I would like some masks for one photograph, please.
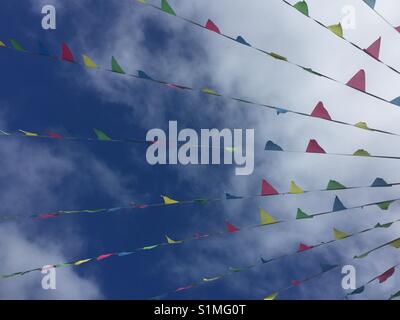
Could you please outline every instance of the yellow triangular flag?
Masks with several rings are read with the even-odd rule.
[[[139,3],[146,4],[146,1],[144,0],[137,0]]]
[[[97,68],[97,67],[96,63],[92,62],[94,61],[92,60],[86,55],[81,55],[83,56],[83,60],[86,67],[91,68]]]
[[[334,236],[336,240],[341,240],[350,236],[350,234],[348,234],[345,232],[339,230],[335,228],[333,230]]]
[[[263,300],[275,300],[278,295],[278,292],[276,292],[264,298]]]
[[[166,237],[168,244],[178,244],[184,242],[182,241],[176,241],[172,239],[167,236]]]
[[[359,123],[355,124],[355,128],[356,127],[367,130],[371,130],[368,126],[366,122],[357,122]]]
[[[390,241],[390,246],[391,246],[398,249],[400,248],[400,239],[396,239],[398,240],[395,240],[391,242]]]
[[[75,262],[75,263],[73,264],[77,266],[90,261],[91,260],[93,259],[86,259],[84,260],[80,260]]]
[[[300,187],[296,185],[296,184],[292,179],[290,186],[289,194],[301,194],[305,192],[300,188]]]
[[[340,22],[339,24],[335,25],[328,26],[328,29],[338,36],[341,37],[343,37],[343,30]]]
[[[164,200],[164,204],[168,205],[175,204],[179,203],[179,201],[172,199],[166,196],[162,196],[163,200]]]
[[[277,220],[265,211],[266,210],[260,209],[260,216],[261,224],[264,225],[272,224],[277,223]]]
[[[5,42],[0,41],[0,47],[5,47],[7,46],[3,43]]]
[[[22,130],[18,130],[23,133],[27,136],[37,136],[39,135],[35,133]]]

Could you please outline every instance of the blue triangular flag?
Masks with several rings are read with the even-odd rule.
[[[288,110],[281,108],[277,108],[276,107],[277,115],[282,114],[284,114],[288,112]]]
[[[154,80],[149,76],[144,72],[145,71],[140,70],[138,70],[138,74],[139,78],[150,80]]]
[[[400,96],[396,98],[392,100],[391,99],[391,103],[396,105],[399,106],[400,106]]]
[[[380,178],[376,178],[372,184],[371,187],[383,187],[390,186],[384,179]]]
[[[38,48],[39,52],[37,52],[41,55],[50,56],[50,52],[49,51],[42,42],[39,41],[38,44]]]
[[[240,199],[242,199],[242,197],[233,195],[228,193],[225,193],[226,197],[227,200]]]
[[[376,2],[376,0],[363,0],[367,5],[373,9],[374,9]]]
[[[347,295],[353,295],[360,294],[364,291],[365,287],[363,286],[360,287],[356,289]]]
[[[340,211],[347,209],[343,204],[338,197],[339,196],[336,196],[334,202],[333,206],[333,210],[332,210],[333,212]]]
[[[283,149],[278,145],[269,140],[266,144],[265,149],[265,150],[278,151],[283,151]]]
[[[126,256],[134,253],[132,252],[121,252],[117,254],[119,255],[117,256]]]
[[[320,265],[322,272],[326,272],[331,270],[337,267],[339,265],[329,265],[331,264],[320,263]]]
[[[261,261],[264,265],[265,264],[269,262],[273,260],[271,259],[267,260],[262,257],[261,256]]]
[[[242,36],[238,36],[236,39],[236,41],[242,44],[249,46],[251,46]]]

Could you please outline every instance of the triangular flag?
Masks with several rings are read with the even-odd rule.
[[[70,49],[67,44],[63,42],[61,45],[61,59],[65,61],[71,62],[75,62],[74,56],[73,55]]]
[[[275,300],[277,298],[278,294],[277,292],[275,293],[274,293],[264,298],[263,300]]]
[[[370,157],[370,155],[366,150],[360,149],[356,151],[356,153],[355,151],[353,155],[356,156]]]
[[[321,153],[323,154],[327,153],[325,151],[318,143],[315,139],[311,139],[308,144],[306,151],[308,153]]]
[[[176,15],[175,11],[172,8],[167,1],[168,0],[162,0],[161,3],[161,10],[172,15]]]
[[[326,272],[331,270],[339,266],[337,265],[332,265],[328,264],[320,263],[320,265],[322,272]]]
[[[361,91],[365,92],[366,88],[365,71],[362,69],[356,73],[347,83],[348,86]]]
[[[381,223],[377,223],[374,227],[375,228],[388,228],[394,223],[392,222],[388,223],[382,224]]]
[[[216,25],[212,20],[208,19],[207,24],[206,22],[205,28],[212,31],[220,34],[221,33],[219,29]]]
[[[335,198],[333,206],[333,210],[332,210],[333,212],[340,211],[347,209],[343,204],[337,195],[336,197],[335,195]]]
[[[99,261],[103,260],[109,257],[115,255],[112,253],[108,254],[105,254],[101,255],[96,258],[98,262]]]
[[[374,9],[376,1],[377,0],[363,0],[367,5],[373,9]]]
[[[395,30],[400,33],[400,26],[396,27],[395,26]]]
[[[389,245],[395,248],[399,249],[400,247],[400,239],[397,239],[389,243]]]
[[[165,205],[170,205],[179,203],[179,201],[172,199],[167,196],[161,196],[163,199]]]
[[[228,193],[225,193],[226,199],[229,200],[242,199],[242,197],[233,195]]]
[[[300,280],[292,280],[291,282],[292,286],[297,286],[301,284],[303,282]]]
[[[377,278],[379,281],[379,283],[383,283],[384,282],[393,275],[395,271],[395,267],[393,267],[391,268],[383,273],[384,274],[379,275]]]
[[[359,128],[367,130],[371,130],[368,126],[366,122],[359,122],[354,125],[354,126]]]
[[[334,236],[336,240],[341,240],[350,236],[350,234],[348,234],[335,228],[333,230]]]
[[[220,94],[218,94],[215,90],[208,88],[203,88],[201,91],[205,94],[214,95],[216,96],[220,96]]]
[[[103,141],[111,141],[112,139],[110,137],[100,130],[96,129],[93,129],[95,133],[98,140]]]
[[[347,295],[355,295],[360,294],[364,291],[365,287],[363,286],[360,287],[356,289]]]
[[[132,254],[135,252],[120,252],[116,255],[121,256],[127,256]]]
[[[391,103],[396,105],[399,106],[400,106],[400,96],[390,101]]]
[[[74,262],[74,265],[78,266],[79,265],[86,263],[92,260],[93,259],[83,259],[85,260],[81,260]]]
[[[364,51],[377,60],[379,60],[379,56],[381,43],[381,37],[380,37],[375,41],[366,49],[364,49]]]
[[[311,114],[311,116],[320,118],[328,120],[332,120],[328,112],[325,108],[323,102],[320,101],[316,106]]]
[[[239,231],[240,229],[236,227],[232,224],[228,222],[226,222],[227,232],[232,233]]]
[[[305,2],[307,1],[300,1],[295,4],[292,6],[302,13],[307,16],[309,16],[309,12],[307,3]]]
[[[391,298],[390,296],[389,300],[393,300],[392,299],[400,297],[400,291],[396,292],[395,294],[391,295]]]
[[[274,224],[278,222],[278,221],[264,210],[262,209],[260,209],[260,217],[261,225],[265,225]]]
[[[146,246],[141,249],[143,250],[151,250],[158,247],[160,245],[152,245],[150,246]]]
[[[97,68],[97,66],[87,55],[83,55],[83,57],[84,65],[88,68]]]
[[[338,182],[335,180],[330,180],[328,183],[327,190],[335,190],[346,189],[346,187],[342,184]]]
[[[50,52],[48,50],[44,45],[43,43],[39,41],[38,44],[38,50],[40,55],[49,56],[50,56]]]
[[[179,244],[183,242],[184,241],[178,241],[174,240],[167,236],[165,236],[167,240],[167,243],[170,244]]]
[[[277,115],[284,114],[288,112],[288,110],[283,108],[275,108],[277,113]]]
[[[142,79],[153,80],[150,76],[147,75],[144,71],[140,70],[138,70],[138,77]]]
[[[212,278],[203,278],[202,281],[205,282],[210,282],[215,281],[221,278],[219,277],[214,277]]]
[[[291,194],[301,194],[305,192],[292,180],[290,184],[290,189],[288,193]]]
[[[208,199],[194,199],[194,201],[193,199],[194,203],[201,205],[205,205],[209,203]]]
[[[287,58],[286,57],[273,52],[270,52],[269,55],[274,58],[279,60],[286,61],[287,61]]]
[[[13,39],[9,39],[13,48],[18,51],[25,51],[21,45],[15,40]]]
[[[112,57],[111,64],[111,68],[112,70],[110,71],[117,73],[125,74],[125,73],[113,55]]]
[[[308,219],[313,218],[313,216],[306,213],[302,210],[299,207],[297,210],[296,219],[300,220],[301,219]]]
[[[62,136],[60,134],[50,131],[46,131],[46,133],[47,133],[49,137],[56,139],[62,139]]]
[[[314,247],[312,246],[308,246],[302,243],[301,244],[300,242],[299,247],[297,252],[303,252],[305,251],[310,250]]]
[[[375,179],[371,186],[372,187],[386,187],[391,186],[383,179],[378,177],[378,178]]]
[[[265,146],[265,150],[270,151],[283,151],[283,150],[280,146],[269,140],[269,142],[268,140]]]
[[[376,204],[380,209],[384,210],[388,210],[390,206],[394,201],[393,200],[391,201],[386,201],[380,202]]]
[[[1,41],[0,42],[0,47],[6,47],[5,43]]]
[[[273,259],[269,259],[267,260],[262,257],[261,258],[261,262],[264,264],[271,262]]]
[[[32,132],[21,130],[17,130],[21,132],[22,132],[25,136],[34,137],[38,136],[38,134]]]
[[[277,190],[270,184],[264,179],[262,181],[261,196],[277,195],[279,194]]]
[[[338,36],[342,38],[343,36],[343,30],[341,24],[342,23],[337,23],[339,24],[328,26],[328,28],[329,30]]]
[[[249,46],[251,46],[242,36],[238,36],[236,39],[236,41],[242,44]]]

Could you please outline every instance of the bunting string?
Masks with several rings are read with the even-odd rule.
[[[309,15],[309,9],[308,5],[306,1],[300,1],[294,4],[295,5],[290,4],[287,0],[281,0],[286,4],[292,8],[296,9],[299,12],[325,29],[351,45],[360,51],[391,70],[400,75],[400,71],[384,62],[380,60],[379,56],[381,43],[381,37],[374,41],[369,47],[364,49],[360,47],[360,46],[349,40],[344,37],[344,32],[340,22],[338,24],[329,26],[326,25],[314,18]]]
[[[305,151],[295,150],[285,150],[280,146],[270,140],[268,140],[265,147],[265,151],[281,152],[288,153],[310,154],[327,155],[334,156],[357,157],[375,158],[384,159],[399,160],[400,156],[373,155],[371,155],[367,150],[361,149],[356,150],[353,154],[337,153],[327,153],[319,144],[315,139],[311,139],[309,142],[307,147]]]
[[[267,197],[295,195],[318,192],[345,190],[353,190],[357,189],[391,187],[400,185],[400,183],[387,183],[384,179],[377,177],[370,186],[355,186],[347,187],[335,180],[329,180],[326,189],[304,190],[298,186],[295,181],[291,180],[289,191],[285,192],[279,192],[267,181],[263,179],[261,185],[261,193],[257,195],[235,195],[231,193],[225,193],[225,197],[205,197],[186,200],[177,200],[168,196],[162,195],[163,202],[145,203],[138,203],[132,202],[127,205],[118,207],[75,210],[60,210],[37,214],[23,215],[0,215],[0,223],[25,219],[32,219],[36,221],[42,221],[57,218],[68,215],[85,214],[110,214],[129,210],[162,207],[174,205],[206,205],[211,203],[235,200],[246,200]],[[390,206],[397,198],[376,203],[377,206],[383,210],[388,210]],[[346,208],[338,197],[336,197],[333,208],[336,210]],[[301,211],[304,217],[311,217],[314,215],[309,215]]]
[[[345,233],[336,229],[336,228],[333,229],[334,239],[325,242],[321,242],[315,245],[310,246],[300,243],[297,251],[281,255],[267,259],[264,259],[261,255],[260,261],[256,263],[243,267],[229,267],[227,271],[219,275],[215,275],[211,277],[202,277],[200,281],[194,282],[189,285],[186,285],[151,298],[152,299],[163,299],[171,294],[189,290],[190,289],[208,284],[216,281],[221,280],[238,273],[250,271],[258,267],[266,265],[281,259],[299,254],[337,242],[364,233],[368,232],[377,228],[388,228],[392,225],[400,221],[400,219],[398,219],[384,225],[378,223],[373,227],[372,227],[350,234]],[[390,245],[396,248],[400,248],[400,238],[399,238],[384,244],[371,250],[371,252]],[[314,278],[323,274],[339,266],[337,265],[330,265],[324,264],[321,266],[323,271],[312,277]],[[277,294],[289,289],[294,286],[292,282],[292,285],[284,288],[274,293],[276,298]],[[300,282],[296,281],[296,285],[305,282],[305,279]],[[353,257],[353,259],[360,259],[364,257],[360,256],[361,258],[358,256]],[[272,300],[271,298],[266,300]],[[311,280],[310,276],[309,280]]]
[[[312,214],[308,214],[299,208],[297,211],[296,218],[288,220],[278,220],[262,209],[260,209],[260,223],[255,225],[249,225],[239,228],[226,220],[226,230],[203,234],[199,233],[181,240],[177,240],[170,238],[167,234],[165,237],[166,241],[156,244],[148,245],[128,251],[105,253],[98,256],[75,261],[51,265],[55,268],[58,268],[70,266],[76,266],[91,262],[100,261],[113,256],[118,257],[125,256],[162,247],[179,245],[180,244],[223,236],[235,233],[248,231],[269,226],[300,220],[304,220],[333,213],[355,209],[363,209],[366,207],[377,205],[381,210],[387,210],[392,203],[400,200],[400,198],[390,200],[382,202],[369,203],[352,207],[345,207],[338,197],[336,195],[334,202],[332,211],[323,212]],[[5,275],[0,275],[0,279],[13,278],[11,277],[21,276],[36,271],[40,271],[43,269],[38,267],[33,269],[13,273]],[[336,238],[341,238],[344,239],[353,235],[334,228],[334,233]],[[392,223],[382,225],[378,223],[374,228],[388,228]]]
[[[177,84],[173,82],[168,82],[151,77],[145,72],[141,70],[137,70],[137,74],[130,74],[124,71],[114,56],[111,59],[111,69],[100,67],[86,55],[82,55],[83,63],[75,59],[66,43],[62,43],[61,50],[61,58],[51,55],[43,45],[39,42],[40,52],[29,51],[24,48],[15,39],[10,39],[11,47],[0,41],[0,48],[11,49],[34,56],[38,56],[46,57],[52,60],[62,62],[66,62],[80,66],[86,69],[95,69],[120,75],[132,77],[133,79],[148,81],[155,84],[162,85],[172,90],[196,92],[205,95],[231,100],[247,106],[255,106],[264,108],[275,111],[278,116],[282,114],[293,114],[300,116],[328,121],[337,124],[372,132],[395,136],[400,136],[400,133],[393,132],[375,128],[369,127],[366,122],[361,121],[355,124],[333,119],[326,109],[322,101],[318,103],[310,114],[302,112],[289,108],[271,105],[254,101],[252,99],[236,97],[221,93],[207,87],[197,88],[193,88],[185,85]],[[108,139],[108,141],[119,140],[129,142],[141,143],[144,141],[129,141],[135,139]],[[8,134],[3,130],[0,135],[5,136],[16,136],[12,133]],[[50,138],[45,135],[28,135],[27,136],[34,136],[42,138]],[[393,99],[393,103],[397,103],[400,107],[400,99]],[[77,137],[71,137],[71,140],[76,140],[80,141],[81,139]],[[89,139],[82,138],[84,141]],[[53,138],[58,136],[56,134]]]
[[[215,23],[209,19],[205,25],[203,25],[190,19],[184,17],[177,14],[168,3],[167,0],[161,0],[161,7],[154,5],[143,0],[136,0],[136,2],[158,10],[164,13],[169,14],[197,27],[210,31],[223,37],[267,55],[272,58],[289,64],[303,70],[304,71],[329,80],[338,84],[346,86],[365,95],[369,96],[392,105],[398,106],[398,103],[395,99],[391,101],[367,91],[366,90],[366,80],[365,82],[366,75],[363,69],[359,70],[347,83],[343,82],[307,67],[294,62],[283,56],[274,52],[269,52],[254,46],[247,42],[242,36],[238,36],[237,38],[229,36],[221,32],[221,31]]]

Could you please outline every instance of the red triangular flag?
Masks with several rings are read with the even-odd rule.
[[[347,83],[347,85],[355,89],[365,92],[366,88],[365,73],[366,72],[362,69],[356,73]]]
[[[103,260],[113,255],[112,253],[110,254],[104,254],[97,257],[97,259],[98,261]]]
[[[374,58],[378,60],[379,60],[379,56],[381,43],[381,37],[379,37],[376,41],[371,44],[367,49],[365,49],[363,50]]]
[[[60,139],[63,137],[59,134],[51,131],[47,131],[48,136],[52,137],[50,138]]]
[[[297,286],[301,284],[301,281],[299,280],[292,280],[291,282],[293,286]]]
[[[393,267],[391,268],[379,276],[378,277],[379,283],[383,283],[384,282],[393,275],[395,271],[395,267]]]
[[[75,62],[74,57],[71,51],[67,45],[67,44],[63,42],[62,45],[62,50],[61,59],[70,62]]]
[[[400,26],[399,26],[394,29],[400,33]]]
[[[275,188],[264,179],[262,181],[262,185],[261,196],[278,195],[279,193]]]
[[[313,248],[313,246],[308,246],[302,243],[299,244],[298,252],[303,252],[309,250]]]
[[[320,118],[328,120],[332,120],[328,112],[324,107],[323,101],[322,103],[320,100],[316,106],[311,114],[311,116]]]
[[[219,29],[214,22],[209,19],[206,24],[205,27],[207,29],[215,32],[221,34],[220,30]]]
[[[239,229],[232,224],[228,222],[226,222],[227,231],[230,233],[233,233],[238,231],[241,229]]]
[[[312,139],[309,142],[309,143],[306,150],[307,153],[326,153],[324,149],[320,146],[316,140]]]

